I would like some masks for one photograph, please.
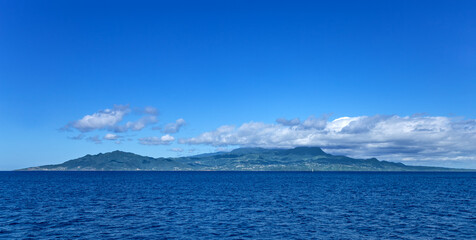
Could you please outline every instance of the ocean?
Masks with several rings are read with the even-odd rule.
[[[204,239],[476,239],[476,173],[465,173],[353,172],[0,172],[0,239]]]

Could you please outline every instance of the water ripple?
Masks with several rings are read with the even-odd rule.
[[[346,173],[224,172],[0,172],[0,238],[13,239],[19,238],[34,239],[72,238],[85,239],[97,238],[106,239],[207,239],[213,238],[242,239],[252,238],[263,239],[476,239],[476,173]]]

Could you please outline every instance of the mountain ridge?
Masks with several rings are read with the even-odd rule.
[[[69,160],[60,164],[53,164],[19,169],[19,171],[466,171],[468,170],[437,167],[417,166],[409,166],[401,163],[382,161],[375,158],[365,159],[357,159],[344,156],[338,156],[325,153],[320,147],[298,147],[289,149],[245,148],[240,148],[227,152],[208,153],[185,157],[163,157],[155,158],[117,150],[110,152],[93,155],[88,154],[80,158]]]

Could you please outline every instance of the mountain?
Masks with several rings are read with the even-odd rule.
[[[297,147],[292,149],[239,148],[229,152],[221,152],[206,154],[202,154],[188,157],[168,158],[156,158],[148,157],[126,152],[118,151],[94,155],[87,155],[83,157],[67,161],[61,164],[32,167],[19,170],[26,171],[454,171],[459,169],[442,168],[438,167],[410,166],[399,163],[384,161],[380,161],[374,158],[368,159],[356,159],[344,156],[337,156],[326,153],[317,147]]]

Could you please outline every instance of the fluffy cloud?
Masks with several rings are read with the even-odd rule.
[[[312,129],[321,130],[325,128],[327,124],[327,118],[328,117],[324,116],[320,118],[316,118],[315,116],[311,116],[303,122],[301,126],[302,127],[308,129]]]
[[[159,138],[160,137],[149,137],[139,138],[139,143],[143,145],[167,145],[173,142],[175,139],[174,137],[167,134]]]
[[[120,138],[121,137],[115,134],[107,133],[103,138],[103,139],[108,140],[116,140]]]
[[[304,120],[301,124],[300,118],[296,118],[288,120],[284,118],[280,118],[276,119],[276,122],[284,126],[291,126],[289,127],[295,126],[299,126],[300,128],[309,129],[323,129],[325,128],[327,124],[328,116],[324,116],[320,118],[317,118],[313,115]]]
[[[129,130],[137,131],[141,130],[147,126],[155,123],[158,121],[156,116],[145,116],[136,121],[130,121],[123,125],[117,126],[112,129],[116,132],[125,132]]]
[[[181,119],[177,119],[174,123],[170,123],[166,125],[165,126],[162,130],[161,132],[166,133],[172,134],[173,133],[177,133],[180,129],[182,127],[185,125],[186,125],[186,123],[184,119],[180,118]]]
[[[245,123],[238,127],[227,125],[222,126],[213,131],[203,133],[196,137],[183,139],[179,139],[179,143],[186,144],[205,144],[219,147],[228,146],[254,146],[270,148],[286,148],[298,146],[319,146],[330,153],[347,155],[355,157],[377,157],[381,159],[401,161],[430,160],[463,160],[476,159],[476,119],[469,120],[435,116],[410,116],[402,117],[394,115],[376,115],[373,116],[344,117],[329,121],[327,117],[317,118],[312,116],[304,121],[294,120],[278,119],[276,124],[270,124],[259,122],[253,122]]]
[[[107,109],[99,111],[90,115],[86,115],[82,118],[78,120],[72,122],[65,127],[66,129],[73,128],[78,130],[82,132],[88,132],[97,129],[101,129],[112,128],[118,124],[122,120],[124,116],[130,112],[129,106],[117,105],[112,109]]]
[[[140,115],[146,115],[135,121],[129,121],[124,124],[120,124],[124,117],[132,112],[128,105],[116,105],[111,109],[105,109],[89,115],[86,115],[80,119],[72,122],[68,124],[61,129],[68,130],[75,129],[81,132],[89,132],[95,130],[99,130],[103,129],[116,132],[125,132],[129,130],[137,131],[142,129],[148,125],[153,124],[157,122],[157,118],[158,110],[152,107],[148,107],[134,111]]]
[[[117,134],[108,133],[102,138],[105,140],[114,141],[114,143],[119,144],[120,144],[124,141],[123,136],[115,135]]]

